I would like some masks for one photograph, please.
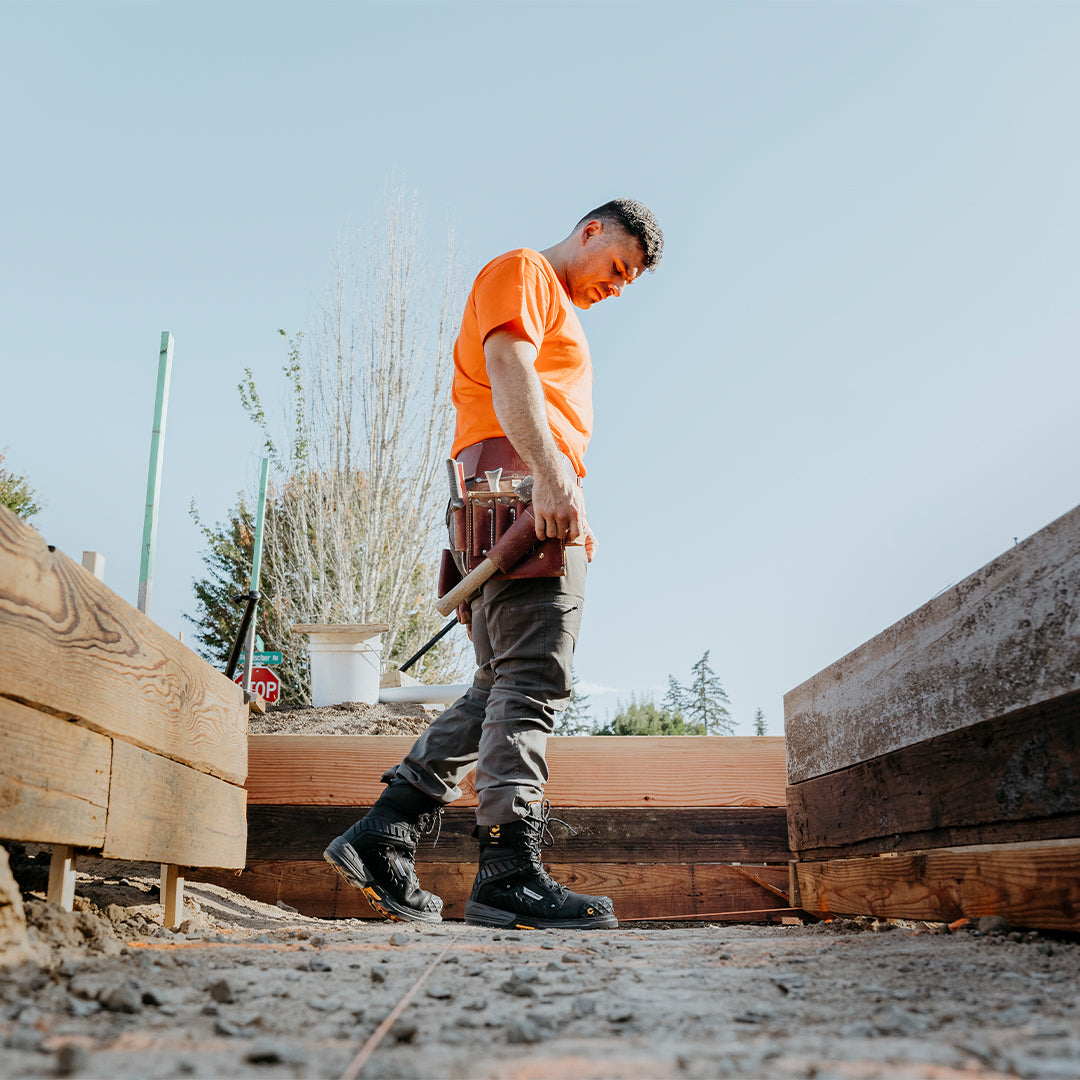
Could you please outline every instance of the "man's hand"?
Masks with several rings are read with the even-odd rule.
[[[583,494],[575,479],[570,479],[567,469],[557,469],[553,475],[533,475],[532,505],[538,539],[552,537],[571,542],[588,533]]]

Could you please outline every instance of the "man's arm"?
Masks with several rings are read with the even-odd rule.
[[[491,333],[484,342],[487,373],[491,384],[494,410],[500,425],[518,454],[530,469],[534,479],[532,504],[538,538],[558,537],[571,542],[582,534],[589,535],[582,492],[565,458],[553,439],[548,422],[542,386],[535,370],[537,350],[530,342],[507,329],[500,329]]]

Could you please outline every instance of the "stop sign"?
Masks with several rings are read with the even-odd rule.
[[[251,672],[251,692],[260,696],[269,704],[277,702],[279,698],[280,686],[280,679],[271,667],[260,666],[253,666]],[[234,678],[234,682],[241,684],[243,680],[243,674],[241,670]]]

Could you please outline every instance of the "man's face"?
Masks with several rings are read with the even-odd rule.
[[[642,273],[644,258],[639,242],[628,234],[609,224],[606,228],[601,221],[591,221],[584,224],[578,232],[579,245],[566,268],[567,291],[574,305],[585,310],[610,296],[619,296],[624,288]]]

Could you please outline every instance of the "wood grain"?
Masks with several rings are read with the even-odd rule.
[[[0,656],[0,695],[144,748],[235,783],[243,783],[246,773],[246,709],[240,688],[111,591],[91,573],[60,552],[50,550],[39,533],[0,506]]]
[[[789,907],[784,899],[741,873],[738,867],[719,865],[648,866],[592,863],[571,865],[551,862],[547,868],[560,882],[577,891],[611,896],[618,917],[625,919],[661,919],[729,912],[762,912]],[[286,902],[306,915],[328,918],[378,918],[362,894],[342,881],[329,865],[321,861],[277,862],[253,862],[239,875],[193,868],[187,875],[189,881],[209,881],[266,903]],[[460,919],[473,882],[476,865],[463,863],[419,863],[417,869],[422,886],[442,896],[445,918]],[[754,867],[754,872],[786,892],[788,867]]]
[[[102,845],[105,833],[111,762],[111,741],[104,736],[0,696],[0,837],[12,840],[94,847]]]
[[[784,738],[722,736],[622,737],[587,736],[550,738],[548,742],[548,760],[551,776],[546,793],[553,805],[592,807],[732,807],[783,806],[785,798]],[[252,804],[334,805],[349,806],[370,805],[384,789],[379,776],[406,755],[414,740],[408,737],[251,735],[248,740],[249,800]],[[475,790],[463,784],[463,798],[454,805],[476,806]]]
[[[245,789],[118,740],[114,743],[108,815],[102,853],[103,857],[196,866],[243,867],[246,858]]]
[[[1016,927],[1080,932],[1080,839],[1036,843],[953,848],[905,854],[795,864],[801,904],[809,912],[820,915],[839,914],[944,921],[1000,914]]]
[[[787,788],[788,816],[791,847],[807,859],[976,843],[1074,837],[1080,834],[1080,693],[1073,694],[961,729]]]
[[[667,808],[628,809],[554,807],[551,813],[567,822],[577,833],[571,836],[558,823],[552,826],[557,838],[556,850],[575,862],[627,862],[660,863],[727,862],[786,863],[791,858],[787,845],[787,823],[784,808]],[[366,814],[369,807],[248,805],[248,860],[297,861],[320,859],[326,844]],[[421,850],[441,861],[473,861],[477,854],[477,842],[472,835],[476,816],[472,809],[453,807],[445,811],[434,848],[432,835],[421,839]]]
[[[1080,526],[1080,506],[1066,514],[785,695],[785,728],[788,741],[788,779],[793,785],[902,748],[1080,690]]]

